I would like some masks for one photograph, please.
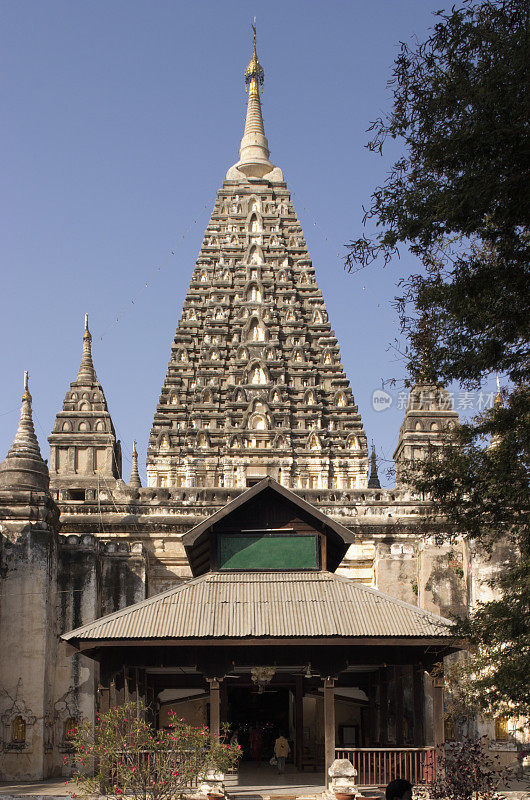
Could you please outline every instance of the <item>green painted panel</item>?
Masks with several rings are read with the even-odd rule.
[[[237,534],[237,535],[219,535],[219,569],[265,570],[314,569],[318,568],[317,551],[317,536],[309,535]]]

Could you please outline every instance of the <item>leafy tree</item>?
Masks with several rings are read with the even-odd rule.
[[[499,553],[504,546],[505,564],[491,577],[498,596],[494,601],[481,604],[461,628],[474,646],[469,675],[479,705],[492,712],[509,709],[529,716],[530,700],[524,679],[530,672],[530,507],[528,477],[530,473],[530,216],[529,120],[530,6],[527,0],[463,0],[461,5],[435,14],[436,23],[425,42],[401,45],[392,76],[393,109],[372,124],[369,148],[381,153],[388,138],[401,139],[405,154],[394,164],[385,183],[374,190],[364,223],[376,225],[373,235],[364,235],[349,244],[348,269],[364,268],[379,257],[387,263],[404,244],[419,258],[420,269],[401,283],[402,293],[397,302],[408,341],[407,360],[411,378],[444,383],[454,380],[474,389],[492,372],[504,373],[510,383],[501,403],[462,426],[445,446],[432,453],[413,480],[417,489],[433,498],[433,514],[443,515],[453,533],[464,535],[476,548]]]
[[[145,707],[141,704],[127,703],[98,716],[94,725],[85,720],[68,733],[73,752],[72,760],[77,768],[74,779],[80,794],[91,795],[103,793],[114,800],[127,796],[137,800],[171,800],[193,784],[199,776],[209,770],[228,771],[236,765],[241,753],[239,745],[231,745],[209,735],[208,727],[193,727],[178,719],[173,712],[168,730],[156,730],[145,720]]]

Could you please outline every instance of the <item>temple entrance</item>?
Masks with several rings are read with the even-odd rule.
[[[281,731],[291,742],[291,761],[294,750],[294,731],[290,721],[292,714],[293,694],[287,687],[271,686],[260,693],[256,687],[233,687],[227,689],[227,718],[230,725],[232,734],[237,731],[238,740],[243,750],[243,761],[260,763],[260,761],[268,763],[273,754],[274,742]]]

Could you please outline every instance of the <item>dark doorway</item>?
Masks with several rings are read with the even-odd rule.
[[[232,733],[237,731],[239,743],[243,749],[243,761],[254,761],[251,744],[251,729],[259,728],[263,742],[262,759],[268,761],[273,753],[274,742],[280,732],[289,738],[289,689],[285,687],[270,687],[260,694],[255,687],[229,687],[228,692],[228,720]]]

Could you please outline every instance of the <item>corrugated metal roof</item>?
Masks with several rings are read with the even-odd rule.
[[[450,637],[452,622],[343,577],[327,572],[284,572],[270,573],[248,572],[212,572],[160,594],[94,621],[64,635],[65,640],[182,639],[267,638],[376,637]]]

